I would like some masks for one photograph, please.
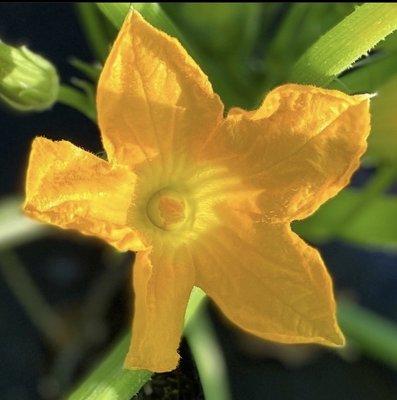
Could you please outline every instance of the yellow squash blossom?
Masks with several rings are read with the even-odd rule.
[[[318,343],[331,346],[343,346],[344,339],[336,320],[332,283],[319,253],[290,230],[291,221],[308,217],[323,203],[347,185],[365,149],[369,126],[368,95],[349,96],[339,92],[308,86],[289,84],[277,88],[268,94],[259,109],[250,111],[234,108],[224,118],[224,107],[202,71],[177,41],[146,23],[136,11],[127,16],[103,69],[98,86],[97,99],[98,118],[107,162],[65,141],[52,141],[41,137],[34,139],[27,174],[25,212],[33,218],[65,228],[71,228],[103,239],[121,251],[129,250],[137,252],[133,273],[135,300],[131,345],[125,363],[126,368],[140,368],[158,372],[173,370],[179,361],[178,350],[186,307],[193,285],[200,287],[211,297],[230,320],[246,331],[265,339],[285,343]]]

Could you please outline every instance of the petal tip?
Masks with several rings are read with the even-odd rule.
[[[178,365],[180,360],[180,356],[167,360],[163,360],[159,361],[142,358],[138,356],[133,356],[129,357],[128,354],[123,365],[123,369],[134,370],[146,370],[155,373],[161,373],[168,372],[172,371],[176,369]]]
[[[346,340],[344,335],[337,324],[333,328],[333,332],[328,333],[328,334],[323,336],[323,339],[322,344],[329,346],[329,347],[340,348],[344,347],[346,344]]]
[[[132,9],[127,15],[127,16],[126,20],[131,21],[140,21],[144,20],[144,19],[140,13],[135,9]]]
[[[366,99],[371,99],[378,96],[378,93],[376,92],[372,93],[369,93],[362,95],[366,97]]]
[[[370,100],[377,96],[377,93],[362,93],[364,94],[359,94],[352,96],[353,98],[357,100],[357,104],[365,103],[369,104]]]

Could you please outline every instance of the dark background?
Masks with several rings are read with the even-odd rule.
[[[106,265],[110,250],[97,240],[55,231],[49,237],[18,247],[17,251],[48,302],[78,330],[82,327],[87,330],[89,339],[81,344],[76,333],[71,334],[71,343],[63,353],[49,345],[32,323],[0,275],[0,400],[49,399],[61,397],[106,349],[108,345],[127,324],[130,307],[130,291],[128,277],[131,256],[120,257],[118,270],[109,273]],[[240,400],[319,400],[391,400],[397,398],[397,377],[393,370],[354,351],[344,354],[344,358],[337,354],[317,347],[302,346],[297,349],[266,344],[231,328],[219,315],[214,307],[210,305],[210,313],[223,348],[234,398]],[[81,30],[72,3],[2,3],[0,7],[0,38],[10,44],[26,44],[32,50],[46,57],[56,65],[63,82],[79,74],[67,63],[72,55],[89,62],[93,59]],[[22,195],[25,169],[31,141],[37,135],[44,135],[52,139],[65,139],[95,153],[102,151],[97,127],[77,111],[58,104],[52,110],[39,114],[22,115],[4,108],[0,108],[0,196]],[[395,255],[365,250],[334,242],[321,249],[339,292],[348,293],[369,309],[397,322],[397,259]],[[149,398],[190,399],[202,398],[195,369],[185,342],[182,349],[183,362],[176,373],[158,375],[153,381],[154,394]],[[112,291],[102,313],[101,325],[90,326],[83,312],[89,291],[108,278],[112,284]],[[370,171],[360,170],[352,184],[360,184]],[[177,386],[180,392],[163,388]],[[141,398],[148,398],[142,393]]]

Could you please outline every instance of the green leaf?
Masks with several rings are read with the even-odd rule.
[[[307,84],[312,84],[320,86],[326,86],[335,79],[335,77],[347,69],[358,59],[362,56],[367,54],[374,46],[397,28],[397,5],[393,3],[379,3],[377,4],[365,3],[324,35],[304,53],[294,66],[291,73],[289,81]]]
[[[387,39],[386,41],[380,43],[377,47],[379,49],[389,52],[393,52],[397,51],[397,32],[393,32]]]
[[[259,31],[266,23],[265,18],[275,17],[275,10],[280,8],[280,4],[242,3],[216,3],[209,5],[205,3],[180,3],[177,8],[173,3],[162,3],[161,6],[179,28],[185,37],[189,37],[189,43],[200,56],[200,65],[209,75],[216,89],[224,96],[225,89],[230,92],[230,88],[234,88],[239,94],[229,105],[235,105],[240,103],[242,98],[245,103],[244,107],[250,107],[260,91],[262,95],[262,89],[256,78],[252,73],[253,52],[257,40]],[[218,73],[214,72],[214,68]]]
[[[99,61],[104,61],[107,56],[110,44],[106,32],[102,15],[98,10],[95,4],[87,2],[76,3],[79,18],[86,37],[94,55]]]
[[[109,20],[118,30],[120,28],[126,16],[130,9],[130,3],[110,3],[95,3],[99,9]]]
[[[225,59],[236,59],[239,53],[249,51],[252,47],[257,35],[264,5],[259,3],[215,3],[210,6],[205,3],[180,3],[177,8],[173,3],[163,3],[162,7],[186,34],[207,52],[211,53],[213,57]],[[273,8],[275,5],[267,5],[266,8]]]
[[[164,12],[158,3],[96,3],[99,8],[102,12],[111,22],[117,29],[119,29],[129,11],[136,10],[150,23],[154,26],[170,35],[179,38],[182,42],[183,40],[181,33],[170,19]]]
[[[118,341],[116,345],[109,354],[99,365],[77,390],[70,395],[69,400],[128,400],[139,391],[142,386],[149,380],[152,375],[151,371],[139,370],[127,370],[122,367],[129,345],[130,339],[130,335],[126,334]]]
[[[96,3],[103,14],[109,19],[116,29],[120,29],[121,26],[128,12],[135,10],[139,12],[148,22],[157,28],[178,39],[188,51],[193,58],[197,58],[196,52],[186,40],[184,36],[162,9],[158,3]]]
[[[118,341],[116,345],[105,358],[74,392],[68,398],[68,400],[130,400],[152,376],[152,372],[144,370],[131,370],[123,369],[124,360],[127,353],[130,341],[130,335],[126,334]],[[191,295],[185,317],[185,329],[190,324],[206,295],[198,288],[194,288]]]
[[[266,75],[266,89],[270,90],[281,83],[286,81],[293,65],[308,47],[312,45],[317,39],[354,10],[354,3],[319,3],[314,6],[310,3],[291,3],[275,34],[267,50],[264,64]],[[299,35],[295,34],[299,31]]]
[[[292,3],[289,11],[282,23],[272,44],[272,48],[278,49],[280,54],[282,52],[289,57],[297,58],[322,35],[342,20],[354,10],[354,3],[318,3],[315,7],[310,3]],[[291,42],[295,43],[292,49]],[[297,30],[301,33],[296,35]]]
[[[350,71],[341,77],[336,79],[330,84],[330,88],[332,88],[344,91],[350,94],[363,93],[376,93],[380,87],[387,82],[390,78],[397,70],[397,52],[387,54],[381,53],[379,55],[371,56],[365,59],[368,63]],[[361,63],[357,62],[354,67]]]

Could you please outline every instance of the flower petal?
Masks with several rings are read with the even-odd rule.
[[[177,352],[182,333],[185,311],[193,285],[195,273],[188,254],[185,248],[179,248],[176,252],[170,251],[147,251],[137,253],[134,269],[133,282],[135,297],[135,308],[132,331],[132,339],[129,351],[124,364],[127,369],[145,369],[155,372],[165,372],[175,369],[180,358]]]
[[[194,248],[193,259],[196,267],[197,279],[196,285],[202,288],[216,303],[230,320],[246,331],[265,339],[285,343],[317,343],[333,346],[339,346],[345,343],[336,321],[335,312],[335,303],[332,290],[332,284],[319,253],[305,243],[285,225],[254,222],[248,219],[244,215],[232,212],[224,213],[223,220],[229,222],[203,236]]]
[[[306,218],[311,214],[324,202],[338,193],[349,181],[352,174],[358,167],[360,157],[366,149],[366,141],[369,131],[369,103],[367,95],[349,96],[337,91],[329,90],[308,86],[288,84],[272,91],[265,99],[261,107],[257,111],[248,112],[238,109],[231,110],[227,119],[211,144],[207,153],[225,163],[233,174],[238,174],[246,187],[257,193],[253,204],[256,212],[261,213],[265,220],[275,222]]]
[[[151,26],[135,11],[127,16],[104,67],[99,81],[97,98],[98,118],[104,145],[110,159],[133,167],[145,160],[150,160],[159,155],[163,159],[164,167],[168,166],[174,156],[189,151],[196,151],[211,134],[223,116],[223,106],[218,96],[214,94],[207,78],[177,40]]]
[[[138,250],[144,248],[136,233],[127,223],[127,213],[132,202],[135,183],[135,175],[123,167],[116,167],[66,141],[56,142],[40,137],[34,140],[30,156],[26,182],[26,195],[24,210],[27,215],[38,220],[55,225],[62,228],[75,229],[84,234],[97,236],[120,250]]]

